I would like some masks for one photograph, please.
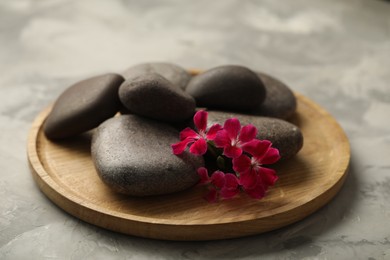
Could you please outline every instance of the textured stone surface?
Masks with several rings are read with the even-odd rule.
[[[183,121],[192,117],[195,111],[195,100],[181,89],[174,87],[172,83],[158,74],[152,73],[141,75],[127,80],[119,87],[119,97],[122,103],[127,109],[133,113],[151,118],[169,122],[178,122]]]
[[[64,1],[0,0],[0,170],[0,260],[55,258],[72,259],[183,259],[305,259],[385,259],[389,257],[390,168],[390,127],[388,116],[390,109],[390,72],[389,1],[346,0],[254,1],[148,1]],[[221,241],[189,242],[158,241],[117,234],[88,224],[73,217],[53,205],[40,191],[32,178],[27,165],[26,150],[26,135],[39,111],[54,101],[65,88],[80,79],[108,71],[120,72],[129,66],[152,60],[168,61],[190,68],[206,69],[224,64],[238,63],[258,71],[265,71],[321,105],[337,119],[348,135],[352,150],[350,172],[342,189],[332,201],[317,212],[295,224],[264,234],[244,238]],[[196,20],[190,13],[196,13]]]
[[[286,121],[280,119],[274,118],[256,116],[233,113],[216,111],[209,111],[208,120],[209,127],[210,126],[215,123],[223,124],[227,119],[235,117],[239,120],[242,126],[248,124],[252,124],[258,129],[258,133],[256,137],[261,140],[269,140],[273,143],[273,147],[278,148],[282,159],[288,159],[294,156],[302,148],[303,144],[303,137],[300,129],[296,126]]]
[[[145,196],[165,194],[180,191],[188,188],[196,184],[199,178],[196,172],[197,168],[203,166],[203,157],[195,156],[186,151],[180,156],[173,155],[171,149],[170,145],[178,141],[179,132],[173,128],[165,124],[156,121],[133,115],[122,115],[108,120],[98,127],[93,137],[91,146],[93,161],[101,179],[109,186],[118,192],[135,196]]]
[[[257,75],[252,71],[246,67],[233,65],[225,65],[210,69],[193,77],[186,88],[186,92],[195,98],[198,107],[202,107],[222,109],[237,111],[245,111],[253,109],[257,107],[257,105],[262,103],[265,97],[265,89],[263,84]]]
[[[152,62],[148,63],[144,63],[133,66],[124,71],[122,74],[125,79],[133,78],[134,77],[145,74],[154,73],[160,74],[162,76],[173,83],[174,85],[179,87],[184,90],[188,83],[191,78],[191,76],[188,71],[175,64],[163,62]]]
[[[258,72],[258,75],[264,84],[266,91],[266,98],[255,110],[251,111],[251,113],[262,116],[272,117],[284,119],[287,119],[293,115],[296,110],[296,99],[291,89],[279,80],[269,75],[264,73]]]
[[[120,108],[120,102],[118,96],[118,89],[120,85],[124,80],[120,75],[111,73],[86,79],[76,83],[68,88],[59,96],[45,122],[44,127],[44,131],[47,137],[51,139],[59,139],[73,136],[87,131],[96,127],[105,120],[113,116]]]

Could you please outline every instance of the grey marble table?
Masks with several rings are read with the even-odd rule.
[[[214,258],[271,259],[390,259],[390,5],[388,1],[373,0],[289,1],[206,1],[125,1],[1,0],[0,5],[0,254],[0,259],[206,259]],[[119,72],[131,65],[147,61],[170,61],[186,67],[206,69],[220,64],[239,64],[272,74],[325,108],[339,121],[349,137],[352,150],[351,170],[345,184],[339,194],[327,205],[302,221],[281,229],[256,236],[220,241],[198,242],[175,242],[151,240],[118,234],[85,223],[65,213],[43,195],[31,177],[26,156],[27,135],[34,117],[72,83],[83,78],[105,72]]]

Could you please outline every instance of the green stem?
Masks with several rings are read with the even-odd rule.
[[[217,166],[220,170],[225,171],[226,169],[225,159],[221,156],[218,156],[216,161],[217,165]]]
[[[208,147],[208,152],[209,150],[210,154],[216,158],[221,154],[218,150],[214,145],[212,141],[208,141],[207,143]]]

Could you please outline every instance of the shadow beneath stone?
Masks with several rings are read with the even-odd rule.
[[[290,116],[290,117],[285,120],[291,123],[300,128],[302,128],[302,122],[301,115],[299,113],[295,112]]]
[[[298,154],[292,158],[286,160],[280,161],[273,165],[268,165],[264,167],[270,168],[276,170],[279,177],[278,185],[282,185],[286,187],[295,183],[298,178],[301,185],[307,180],[309,176],[312,172],[310,166],[307,161],[303,157]]]
[[[86,156],[91,154],[91,143],[94,130],[92,130],[73,137],[61,140],[50,141],[68,150],[75,151],[77,151],[77,153],[81,153],[82,155],[86,155]]]

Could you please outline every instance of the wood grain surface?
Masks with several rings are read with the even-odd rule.
[[[53,142],[45,138],[42,129],[42,125],[51,108],[47,108],[38,115],[31,128],[28,140],[28,158],[33,177],[44,194],[58,206],[72,215],[89,223],[111,230],[127,234],[149,238],[172,240],[211,240],[238,237],[256,234],[276,229],[303,219],[330,201],[341,188],[347,174],[350,157],[350,149],[347,137],[335,119],[323,109],[304,96],[296,94],[298,102],[297,113],[290,121],[301,128],[304,138],[304,148],[293,158],[275,166],[279,176],[277,184],[269,190],[268,194],[263,200],[254,200],[243,194],[233,199],[210,204],[203,199],[204,187],[196,186],[186,191],[174,194],[147,198],[137,198],[121,195],[112,191],[99,179],[90,157],[90,146],[91,132],[67,141]]]

